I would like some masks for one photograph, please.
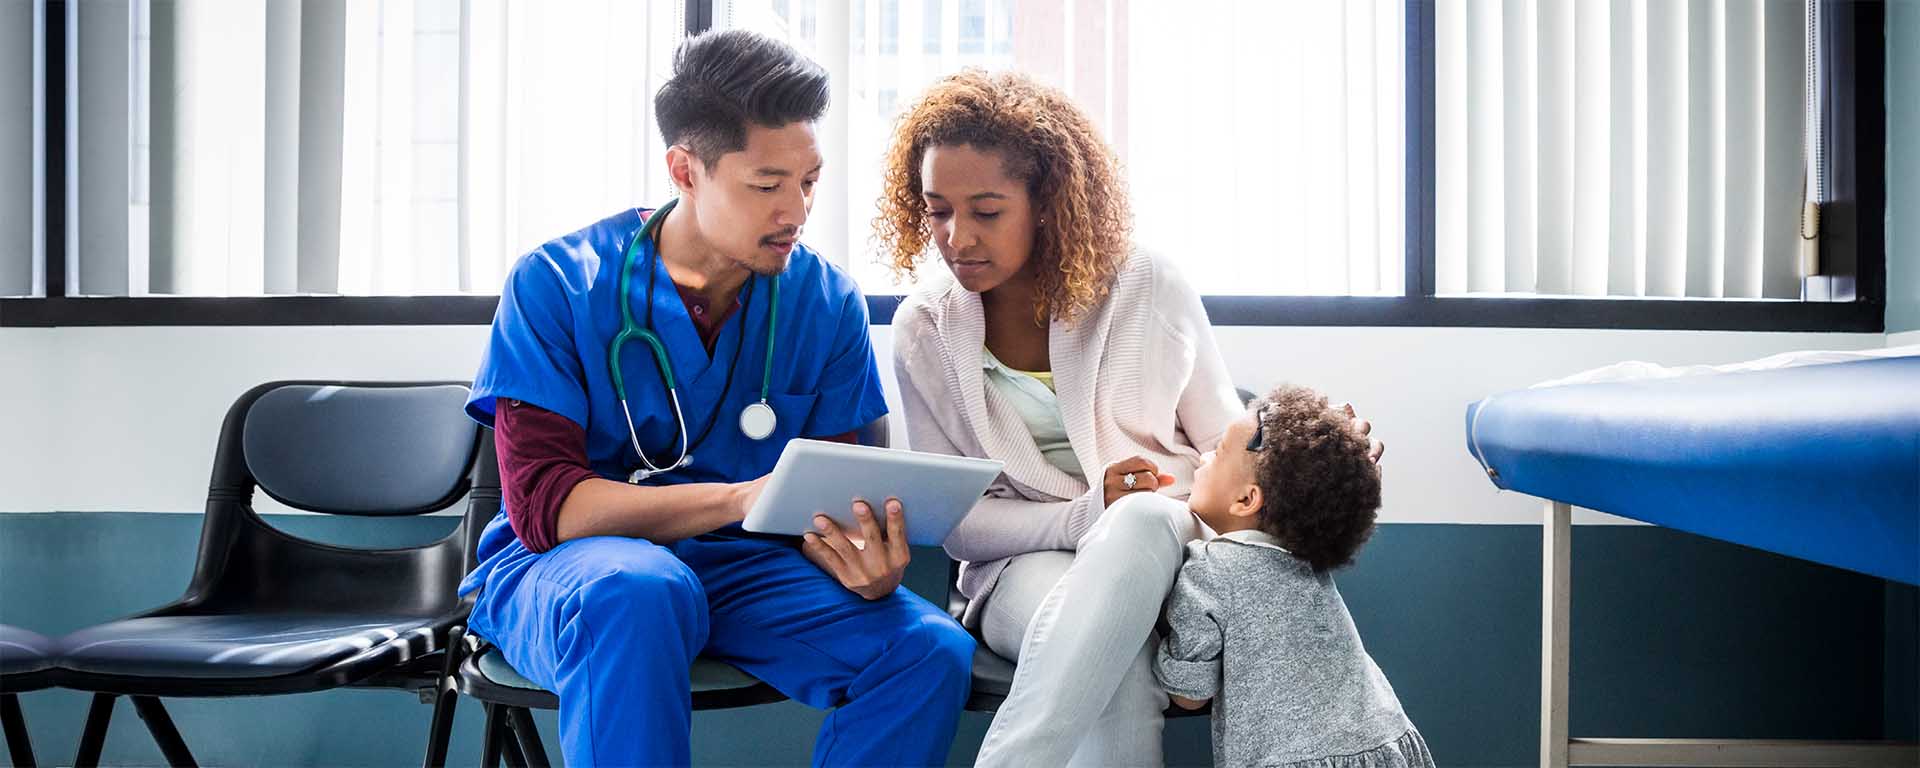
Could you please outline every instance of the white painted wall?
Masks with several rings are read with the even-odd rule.
[[[485,327],[412,327],[67,328],[45,329],[0,328],[0,399],[11,416],[0,429],[0,511],[126,511],[193,512],[201,510],[219,423],[230,401],[256,382],[288,378],[469,380],[488,335]],[[1351,399],[1387,442],[1384,520],[1391,522],[1508,523],[1537,521],[1539,503],[1523,495],[1497,493],[1464,448],[1464,407],[1484,395],[1627,359],[1673,364],[1734,362],[1788,350],[1878,348],[1887,342],[1882,334],[1828,334],[1420,328],[1281,328],[1223,327],[1217,332],[1235,379],[1255,391],[1285,380],[1322,389],[1335,399]],[[892,401],[889,328],[873,328]]]

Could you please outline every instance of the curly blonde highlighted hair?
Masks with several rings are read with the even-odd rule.
[[[874,226],[882,257],[899,276],[912,276],[932,237],[922,186],[921,164],[929,146],[968,146],[1000,155],[1008,175],[1025,183],[1040,222],[1030,260],[1037,270],[1036,320],[1072,322],[1103,300],[1131,247],[1131,214],[1118,160],[1100,136],[1091,119],[1060,90],[1045,86],[1020,73],[991,73],[969,68],[939,81],[899,119],[887,156],[883,192]]]

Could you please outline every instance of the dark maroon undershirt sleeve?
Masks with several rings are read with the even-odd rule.
[[[595,476],[585,457],[585,430],[566,417],[524,402],[502,399],[496,403],[495,440],[510,525],[522,544],[534,552],[545,552],[558,544],[557,525],[561,505],[576,485]]]

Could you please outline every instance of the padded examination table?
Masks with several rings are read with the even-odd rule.
[[[1468,407],[1468,446],[1498,487],[1911,584],[1920,584],[1920,357],[1904,357],[1672,379],[1561,386],[1495,395]]]
[[[1575,505],[1911,584],[1920,584],[1920,356],[1822,364],[1772,370],[1538,388],[1494,395],[1467,407],[1467,446],[1496,486],[1544,498],[1541,765],[1802,766],[1920,766],[1920,745],[1882,742],[1805,742],[1692,739],[1568,738],[1571,507]]]

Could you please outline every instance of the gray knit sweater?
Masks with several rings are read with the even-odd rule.
[[[1308,565],[1283,549],[1273,537],[1258,531],[1239,531],[1191,544],[1167,606],[1169,630],[1156,653],[1155,673],[1168,693],[1194,699],[1213,699],[1214,764],[1222,766],[1332,766],[1339,767],[1433,766],[1425,744],[1404,713],[1389,683],[1365,650],[1346,607],[1329,574],[1313,572]]]

